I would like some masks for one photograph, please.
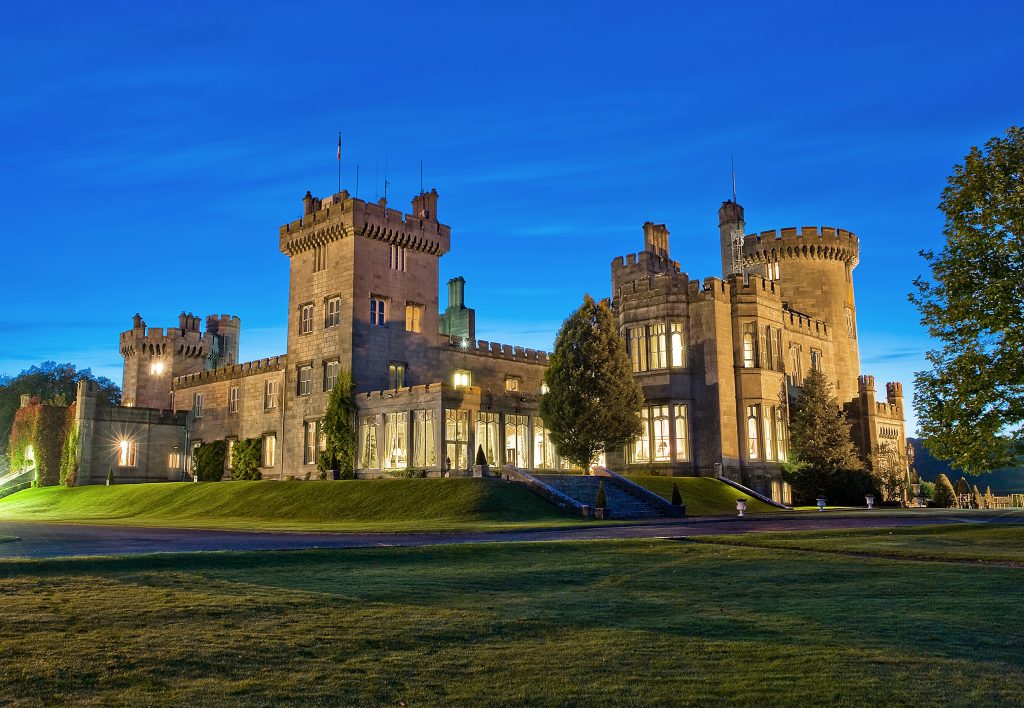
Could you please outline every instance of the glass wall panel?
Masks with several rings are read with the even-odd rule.
[[[426,468],[436,466],[436,461],[433,410],[418,410],[413,412],[413,460],[412,465],[417,468]]]
[[[651,411],[653,446],[653,461],[658,462],[666,462],[671,459],[669,405],[651,407]]]
[[[360,448],[359,469],[374,470],[379,469],[378,454],[376,416],[364,416],[360,421]]]
[[[675,459],[678,461],[688,461],[690,457],[688,438],[688,427],[687,406],[684,404],[676,404],[674,408],[675,451]]]
[[[384,469],[405,469],[408,465],[408,412],[398,412],[385,414]]]
[[[445,465],[447,469],[462,470],[469,470],[468,439],[469,415],[468,411],[462,411],[454,409],[445,409],[445,426],[446,456]]]
[[[524,469],[529,467],[529,448],[528,417],[524,415],[505,414],[505,443],[506,463],[511,464]]]
[[[501,442],[499,422],[499,413],[477,412],[476,441],[478,446],[482,446],[488,465],[501,465],[501,453],[500,448]]]

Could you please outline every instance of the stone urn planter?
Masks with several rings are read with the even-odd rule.
[[[594,507],[594,518],[598,520],[603,520],[607,518],[607,509],[604,507]]]
[[[867,507],[869,510],[873,509],[875,500],[875,496],[870,494],[865,496]]]
[[[823,512],[825,511],[826,503],[826,497],[820,497],[815,501],[817,501],[818,511]]]
[[[745,499],[738,499],[736,502],[736,508],[738,512],[738,517],[744,517],[747,506],[747,503]]]
[[[921,508],[925,507],[924,500],[922,496],[915,496],[913,500],[916,507]]]
[[[474,465],[472,469],[473,473],[473,477],[490,477],[489,466],[485,464],[483,465]]]

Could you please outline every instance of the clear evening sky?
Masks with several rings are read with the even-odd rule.
[[[303,192],[326,195],[336,191],[336,131],[344,132],[343,186],[355,192],[356,165],[360,165],[360,198],[380,196],[387,162],[390,204],[407,210],[424,161],[426,186],[440,191],[439,217],[453,227],[452,252],[441,260],[441,281],[463,274],[481,339],[550,349],[559,324],[587,292],[608,296],[611,259],[641,248],[644,220],[668,223],[673,256],[693,278],[720,274],[716,210],[730,194],[729,161],[735,155],[739,200],[746,209],[748,232],[791,226],[830,224],[860,235],[862,260],[855,272],[862,369],[878,379],[910,381],[929,343],[906,296],[924,266],[917,251],[941,246],[942,216],[935,208],[948,173],[969,149],[1024,119],[1024,3],[927,3],[421,3],[186,3],[7,3],[1,12],[0,199],[6,257],[0,320],[0,373],[12,374],[43,360],[69,361],[121,382],[118,336],[138,310],[150,326],[171,326],[181,310],[241,316],[244,359],[284,353],[288,260],[277,250],[278,225],[299,217]]]

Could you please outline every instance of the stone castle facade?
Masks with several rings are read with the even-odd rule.
[[[174,329],[148,328],[139,315],[119,340],[124,363],[123,415],[134,420],[128,444],[98,445],[95,460],[82,460],[79,483],[99,482],[114,457],[122,480],[188,479],[189,452],[204,441],[262,438],[264,478],[316,477],[315,460],[323,445],[320,423],[338,372],[349,369],[358,389],[358,475],[388,475],[414,468],[432,476],[468,474],[479,445],[492,465],[512,464],[523,469],[555,470],[563,467],[538,413],[547,353],[475,339],[475,312],[465,305],[465,280],[449,280],[446,311],[439,308],[439,260],[451,247],[451,228],[439,221],[437,191],[417,194],[409,214],[341,192],[322,199],[306,194],[301,218],[279,227],[279,248],[290,260],[287,353],[261,361],[237,362],[241,322],[229,315],[207,316],[203,332],[199,318],[183,313]],[[873,470],[906,464],[902,390],[898,383],[886,384],[886,403],[876,402],[873,378],[860,373],[852,270],[859,259],[859,240],[848,231],[817,226],[745,235],[743,207],[729,200],[718,212],[724,277],[691,280],[670,256],[668,228],[644,223],[644,250],[611,261],[612,301],[636,376],[644,391],[644,436],[625,449],[607,450],[605,464],[620,471],[656,469],[674,475],[723,475],[785,503],[790,498],[779,469],[788,452],[787,403],[811,368],[824,371],[854,423],[856,441]],[[150,429],[164,425],[176,431],[155,436]]]

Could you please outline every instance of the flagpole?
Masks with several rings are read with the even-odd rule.
[[[338,172],[338,186],[337,193],[341,193],[341,154],[342,140],[341,133],[339,130],[338,137],[337,162]]]
[[[360,165],[357,163],[356,177],[355,190],[355,197],[358,198],[359,192]]]

